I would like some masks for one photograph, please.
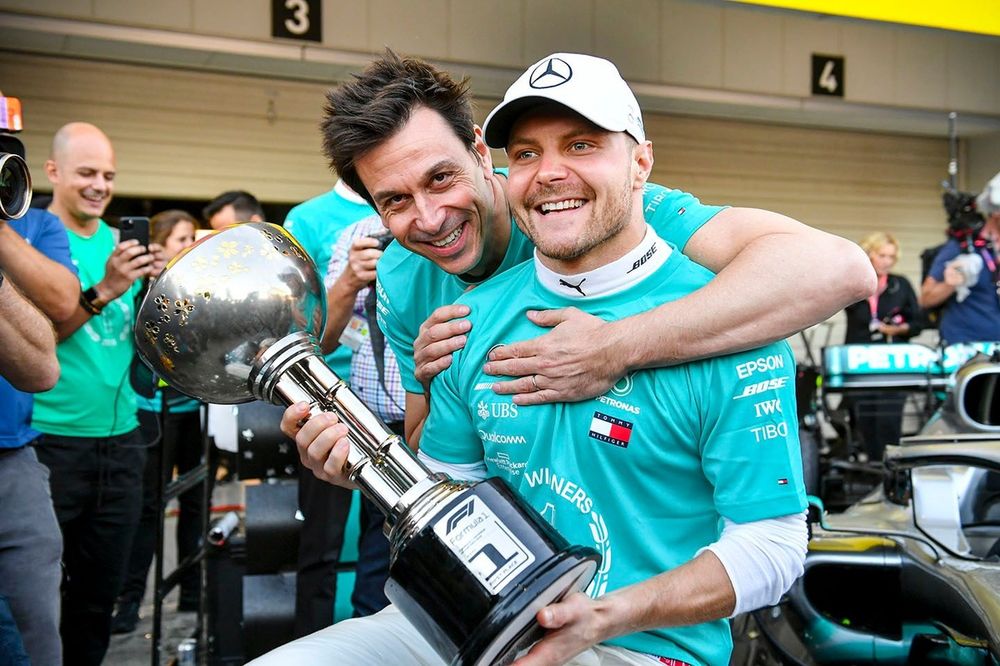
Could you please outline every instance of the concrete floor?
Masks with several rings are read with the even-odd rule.
[[[140,612],[140,622],[135,631],[128,634],[112,635],[110,645],[103,664],[110,666],[159,666],[172,663],[177,654],[177,646],[183,639],[196,636],[197,614],[192,612],[177,612],[178,589],[174,589],[164,600],[161,629],[160,664],[152,664],[153,579],[152,568]],[[226,505],[243,505],[243,484],[235,482],[216,485],[213,494],[213,506],[218,507]],[[166,546],[164,556],[164,571],[169,573],[176,565],[176,551],[175,534],[177,518],[168,514],[165,526]],[[213,513],[209,521],[222,517],[220,513]]]

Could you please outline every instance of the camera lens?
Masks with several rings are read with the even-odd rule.
[[[28,209],[31,198],[31,179],[27,164],[20,156],[10,153],[0,153],[0,216],[6,219],[17,219],[24,215]]]

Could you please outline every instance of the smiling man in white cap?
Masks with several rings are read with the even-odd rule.
[[[507,194],[519,227],[536,246],[534,258],[487,280],[461,297],[473,326],[467,343],[432,383],[433,404],[421,441],[420,458],[431,468],[462,478],[502,477],[572,543],[592,546],[603,561],[588,589],[539,610],[536,618],[549,633],[515,664],[666,664],[727,663],[731,647],[727,616],[775,602],[801,572],[805,553],[804,495],[794,410],[794,360],[783,342],[724,357],[630,374],[605,394],[589,400],[520,407],[509,397],[495,394],[482,363],[492,350],[536,337],[542,330],[526,312],[573,307],[603,321],[631,316],[662,303],[675,302],[708,283],[713,275],[672,248],[643,217],[643,195],[654,157],[634,97],[611,63],[587,56],[557,53],[530,69],[511,88],[484,127],[489,144],[507,149],[510,165]],[[441,664],[440,659],[394,606],[376,615],[342,623],[271,653],[259,663],[318,663],[334,654],[340,663]],[[321,478],[345,484],[346,429],[330,415],[318,415],[304,425],[296,438],[306,461]],[[590,93],[596,85],[603,95],[596,103]]]

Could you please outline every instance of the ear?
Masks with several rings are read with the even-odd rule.
[[[57,184],[58,180],[58,169],[54,160],[50,159],[44,163],[44,169],[47,179],[53,184]]]
[[[636,144],[632,151],[633,165],[633,186],[637,189],[642,189],[648,180],[650,176],[654,162],[652,144],[649,140]]]
[[[475,141],[474,150],[479,157],[485,172],[487,178],[492,177],[493,169],[492,156],[489,148],[485,143],[482,130],[480,126],[476,125],[474,127]]]

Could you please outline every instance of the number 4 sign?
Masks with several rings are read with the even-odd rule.
[[[843,57],[818,54],[812,54],[812,94],[817,95],[843,97],[845,88],[845,61]]]
[[[321,42],[322,38],[322,29],[321,14],[322,0],[271,0],[272,26],[272,37]]]

